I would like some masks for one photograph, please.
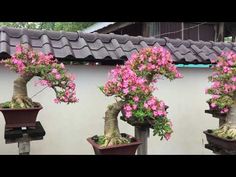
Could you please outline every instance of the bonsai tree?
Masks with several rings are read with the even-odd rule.
[[[210,105],[210,109],[217,111],[221,113],[225,113],[226,117],[225,122],[220,128],[213,131],[214,134],[220,137],[227,138],[236,139],[236,83],[236,54],[231,51],[227,51],[229,52],[224,52],[219,56],[217,60],[212,60],[212,64],[213,62],[214,64],[212,67],[213,71],[212,76],[209,77],[209,81],[213,83],[212,84],[210,88],[206,89],[206,93],[212,95],[212,97],[207,101]]]
[[[15,54],[11,58],[1,61],[5,66],[19,74],[19,76],[14,82],[14,84],[12,100],[1,105],[4,107],[15,108],[31,108],[37,105],[37,103],[35,103],[28,97],[27,90],[27,84],[34,76],[38,76],[39,78],[38,84],[52,88],[55,91],[56,97],[54,100],[55,103],[65,102],[68,103],[73,103],[78,101],[76,97],[74,78],[74,76],[67,72],[63,63],[59,64],[55,58],[51,55],[46,55],[41,52],[36,52],[31,49],[23,47],[22,45],[17,45]]]
[[[133,118],[142,122],[147,119],[149,119],[154,129],[154,135],[158,134],[162,139],[164,138],[169,139],[172,132],[172,126],[171,122],[167,117],[166,106],[164,102],[159,100],[151,94],[155,89],[154,85],[162,75],[171,80],[182,77],[172,62],[171,56],[169,52],[163,48],[152,47],[154,48],[148,48],[142,49],[136,54],[132,54],[131,58],[122,66],[116,66],[109,74],[110,78],[104,86],[100,87],[101,91],[107,96],[115,96],[116,102],[108,106],[108,108],[105,114],[105,119],[104,136],[100,136],[99,141],[102,147],[121,144],[128,143],[127,139],[121,136],[118,126],[118,122],[117,118],[120,111],[122,110],[126,120]]]

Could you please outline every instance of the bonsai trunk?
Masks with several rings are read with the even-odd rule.
[[[13,95],[12,100],[10,104],[10,108],[30,108],[34,106],[33,102],[32,101],[28,96],[27,91],[27,85],[28,81],[29,81],[34,77],[32,76],[21,76],[14,81]]]
[[[218,129],[214,131],[215,134],[220,137],[227,138],[227,137],[230,138],[236,139],[236,95],[234,95],[234,102],[235,102],[232,106],[229,112],[226,117],[226,120],[225,124],[224,124]]]
[[[113,104],[108,106],[108,109],[105,114],[105,119],[104,134],[104,138],[105,140],[103,145],[101,145],[105,147],[115,145],[128,143],[127,139],[123,138],[120,134],[120,132],[118,126],[118,121],[117,119],[118,115],[122,108],[125,102],[119,101]]]

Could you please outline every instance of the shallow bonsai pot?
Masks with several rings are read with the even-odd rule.
[[[0,107],[0,111],[2,112],[5,119],[6,124],[5,127],[7,128],[11,128],[28,127],[35,127],[36,125],[36,121],[38,113],[43,107],[39,103],[33,108],[21,109],[3,108]]]
[[[128,119],[127,119],[123,116],[121,116],[120,119],[124,121],[133,126],[139,127],[152,128],[152,125],[154,125],[154,119],[153,122],[149,121],[147,120],[149,119],[146,119],[142,122],[138,120],[134,117],[132,117]]]
[[[135,153],[139,145],[142,144],[142,141],[137,139],[133,137],[134,141],[128,144],[116,145],[117,146],[102,147],[93,140],[92,137],[91,137],[86,140],[92,145],[92,146],[94,150],[96,156],[97,155],[135,155]],[[131,136],[129,135],[125,134],[128,136]]]
[[[138,118],[131,116],[133,117],[127,118],[126,118],[123,110],[121,111],[122,115],[121,117],[120,115],[120,119],[126,122],[132,126],[146,128],[153,128],[154,122],[154,120],[150,120],[147,118],[144,119],[144,121],[141,121],[137,119]]]
[[[205,113],[212,114],[212,116],[216,118],[223,119],[227,116],[227,113],[220,113],[220,111],[211,109],[207,110],[205,110]]]
[[[208,131],[204,131],[204,135],[205,133],[206,135],[207,140],[210,145],[220,149],[223,149],[227,151],[235,151],[236,153],[236,140],[224,138],[219,137],[213,134],[211,130],[206,130]]]

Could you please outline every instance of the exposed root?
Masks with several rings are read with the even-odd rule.
[[[130,142],[125,138],[120,136],[114,136],[112,137],[105,137],[104,140],[104,144],[101,145],[101,147],[114,146],[112,145],[126,144]]]
[[[223,138],[227,138],[236,139],[236,128],[229,125],[229,124],[226,124],[222,125],[219,129],[213,130],[213,134],[219,137]]]
[[[34,106],[34,105],[33,101],[29,98],[25,96],[14,96],[12,99],[11,103],[10,104],[10,108],[33,108]]]

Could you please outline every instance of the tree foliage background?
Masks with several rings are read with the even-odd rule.
[[[53,30],[58,31],[62,30],[63,31],[69,31],[73,32],[75,31],[79,31],[88,27],[95,23],[93,22],[0,22],[0,26],[5,26],[19,28],[39,29]]]

